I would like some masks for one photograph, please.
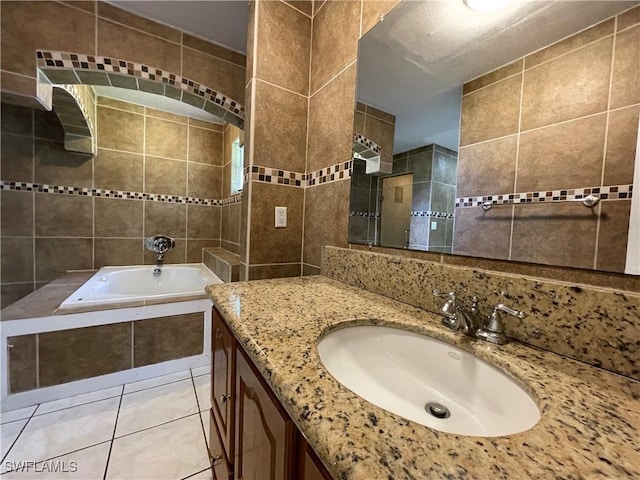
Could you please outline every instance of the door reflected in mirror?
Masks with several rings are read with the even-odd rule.
[[[365,174],[365,160],[353,159],[349,242],[624,273],[640,270],[627,253],[630,236],[630,218],[640,105],[640,15],[637,1],[559,2],[514,2],[489,16],[467,9],[462,2],[401,2],[385,19],[359,41],[358,78],[354,131],[381,148],[380,159],[392,157],[390,170]],[[589,195],[599,199],[595,206],[584,207],[582,199]],[[407,215],[407,198],[412,204]]]

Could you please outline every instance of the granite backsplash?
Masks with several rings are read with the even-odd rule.
[[[432,312],[439,312],[444,300],[433,296],[432,290],[456,291],[460,300],[467,304],[473,295],[479,296],[482,313],[488,315],[491,305],[499,303],[527,312],[528,316],[522,320],[505,315],[505,330],[510,338],[639,380],[640,376],[640,294],[569,283],[450,265],[377,253],[333,247],[323,247],[321,273],[330,278],[377,293]]]

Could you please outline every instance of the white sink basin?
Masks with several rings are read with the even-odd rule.
[[[373,404],[408,419],[444,432],[473,436],[502,436],[524,431],[535,425],[540,418],[539,409],[530,396],[512,379],[487,363],[471,354],[448,344],[429,337],[398,329],[379,326],[356,326],[333,331],[319,341],[318,350],[322,363],[340,383]],[[448,418],[437,418],[448,414]]]

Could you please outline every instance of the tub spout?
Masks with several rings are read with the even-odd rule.
[[[156,236],[147,238],[144,243],[146,248],[157,254],[157,261],[156,266],[153,271],[153,275],[157,277],[162,274],[161,268],[163,263],[164,255],[166,252],[175,247],[175,241],[170,237],[162,235],[156,235]]]
[[[153,276],[155,277],[160,276],[162,272],[161,268],[163,264],[164,254],[165,253],[158,253],[157,256],[156,266],[153,270]]]

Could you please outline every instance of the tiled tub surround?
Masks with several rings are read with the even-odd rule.
[[[627,190],[633,179],[640,109],[640,7],[636,7],[465,84],[463,88],[457,198],[465,203],[475,202],[478,197],[536,196],[547,198],[548,194],[584,190]],[[546,205],[505,207],[484,213],[479,209],[457,207],[453,252],[465,255],[619,272],[624,272],[630,201],[618,193],[616,202],[609,199],[591,211],[576,203],[550,203]]]
[[[223,197],[223,186],[226,168],[223,163],[223,125],[205,122],[99,96],[97,108],[97,156],[92,158],[65,151],[62,144],[63,133],[55,114],[2,103],[2,283],[3,307],[70,270],[91,269],[109,265],[131,265],[155,262],[155,256],[143,248],[143,239],[154,234],[166,234],[176,239],[178,245],[164,257],[167,263],[202,262],[202,248],[220,246],[223,239],[228,249],[239,244],[241,195]]]
[[[640,410],[637,400],[639,385],[636,381],[547,352],[516,343],[498,347],[471,340],[441,327],[439,317],[431,313],[325,277],[316,276],[296,279],[280,279],[211,286],[207,290],[235,334],[288,412],[335,478],[368,480],[376,478],[532,478],[634,478],[639,476],[637,431],[640,427]],[[542,413],[541,421],[527,432],[509,436],[488,438],[468,437],[442,433],[406,420],[372,405],[339,384],[321,364],[316,347],[319,338],[333,329],[356,324],[377,324],[394,326],[432,336],[471,352],[511,375],[532,394]]]
[[[2,337],[3,364],[7,370],[2,373],[2,410],[11,409],[116,385],[134,379],[142,379],[187,368],[208,364],[207,352],[210,340],[211,304],[204,293],[166,299],[138,300],[60,310],[59,305],[93,275],[94,271],[68,273],[1,311]]]
[[[377,253],[331,247],[324,247],[322,273],[326,276],[435,313],[444,305],[442,299],[432,296],[432,290],[456,291],[461,300],[467,303],[472,295],[480,297],[483,313],[488,314],[489,305],[502,303],[529,314],[523,321],[505,315],[505,328],[508,336],[525,343],[636,379],[640,381],[640,293],[589,286],[437,263]]]
[[[225,283],[239,281],[239,273],[240,259],[239,255],[222,248],[205,248],[203,251],[203,263]]]

